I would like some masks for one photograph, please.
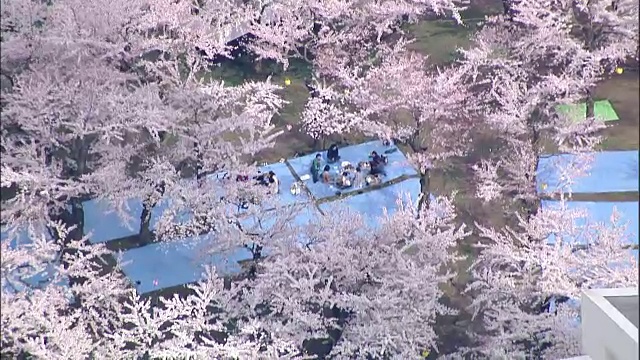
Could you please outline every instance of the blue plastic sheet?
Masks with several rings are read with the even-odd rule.
[[[322,216],[313,203],[308,203],[308,204],[289,209],[277,209],[266,212],[263,217],[249,216],[241,220],[240,223],[243,229],[248,232],[255,233],[267,232],[273,228],[278,222],[289,228],[297,227],[301,227],[313,221],[318,216]]]
[[[340,160],[333,164],[327,164],[326,159],[326,151],[319,152],[323,157],[322,168],[326,165],[331,166],[333,177],[339,172],[340,164],[344,161],[348,161],[355,167],[362,161],[366,162],[370,160],[370,154],[374,151],[381,155],[388,157],[388,163],[385,168],[386,174],[384,178],[384,183],[404,175],[409,176],[418,174],[402,152],[394,145],[388,146],[384,146],[382,141],[372,141],[366,143],[344,147],[339,149]],[[331,185],[320,182],[313,183],[310,169],[313,161],[318,153],[313,153],[308,155],[288,160],[288,162],[299,177],[309,177],[304,183],[316,199],[321,199],[335,195],[339,192],[343,193],[348,193],[360,190],[353,188],[341,190]]]
[[[101,243],[136,235],[138,234],[142,209],[142,201],[138,199],[129,199],[126,204],[128,208],[126,212],[129,217],[128,221],[124,221],[107,201],[94,200],[86,200],[83,204],[85,215],[85,233],[92,232],[91,243]],[[387,156],[389,162],[385,169],[387,173],[385,182],[406,175],[417,175],[416,170],[410,165],[402,152],[394,146],[384,146],[381,141],[373,141],[367,143],[345,147],[340,150],[341,161],[348,161],[355,165],[360,161],[368,161],[371,152],[376,151],[380,154]],[[296,181],[294,175],[285,163],[276,163],[260,167],[261,172],[274,171],[280,181],[279,206],[287,206],[311,201],[303,189],[298,195],[292,194],[291,187]],[[338,190],[320,182],[315,184],[310,179],[304,182],[315,197],[319,199],[335,195]],[[310,166],[315,154],[290,160],[289,162],[299,177],[309,173]],[[160,214],[170,206],[171,201],[165,199],[158,204],[151,213],[150,229],[155,230]],[[224,173],[209,175],[209,178],[214,179],[224,175]],[[182,214],[178,220],[188,220],[189,214]],[[352,192],[359,189],[342,190],[342,194]],[[230,205],[230,211],[242,210]],[[321,153],[326,157],[326,152]],[[340,164],[334,164],[335,168]]]
[[[122,252],[123,271],[135,287],[138,292],[142,294],[166,288],[191,283],[201,279],[206,265],[214,265],[219,274],[228,275],[239,273],[241,269],[238,263],[240,261],[251,259],[251,252],[243,248],[215,255],[208,255],[207,253],[213,239],[208,236],[187,238],[177,242],[161,243],[155,243]]]
[[[131,199],[127,201],[127,215],[131,217],[130,221],[125,221],[114,211],[112,205],[107,202],[109,201],[93,199],[83,202],[84,216],[85,223],[84,226],[84,233],[88,235],[91,231],[90,242],[94,244],[101,243],[138,234],[140,225],[140,216],[143,208],[141,200],[137,199]]]
[[[610,219],[615,207],[621,217],[620,222],[627,225],[626,235],[630,244],[638,244],[639,217],[638,202],[597,202],[575,201],[566,202],[567,209],[585,209],[588,214],[587,218],[581,218],[576,220],[576,226],[582,226],[588,223],[601,223],[610,224]],[[543,209],[546,208],[557,208],[561,205],[556,201],[542,201],[541,205]],[[577,244],[586,244],[586,239],[579,235],[574,239]],[[548,240],[550,244],[555,242],[555,236],[551,235]]]
[[[575,183],[570,186],[573,193],[596,193],[619,192],[631,192],[639,190],[639,150],[630,151],[607,151],[594,153],[594,159],[588,176],[575,179]],[[577,156],[570,154],[559,154],[540,158],[537,171],[537,186],[539,192],[559,190],[567,191],[568,187],[561,178],[561,169],[565,168],[571,163],[576,161]]]
[[[360,214],[372,228],[378,228],[381,222],[380,218],[384,216],[385,209],[390,216],[396,211],[399,199],[406,201],[408,194],[412,201],[417,201],[420,193],[420,184],[419,179],[411,178],[387,187],[361,194],[351,196],[334,202],[324,203],[319,206],[323,212],[329,211],[336,203],[348,206],[352,210]]]
[[[94,199],[83,202],[85,218],[85,234],[91,233],[90,242],[94,244],[101,243],[136,235],[138,234],[140,225],[140,216],[143,208],[141,199],[129,199],[126,204],[128,209],[126,213],[129,218],[126,222],[115,212],[113,206],[107,201]],[[276,163],[259,168],[264,173],[274,170],[280,182],[279,205],[286,206],[309,201],[307,194],[302,190],[299,195],[293,195],[290,190],[295,178],[285,163]],[[150,229],[155,230],[161,214],[171,207],[171,199],[162,199],[151,212]],[[177,216],[176,221],[188,221],[191,217],[190,213],[185,212]],[[224,173],[208,175],[211,180],[224,177]],[[229,205],[229,211],[243,211],[242,209],[234,205]]]
[[[3,224],[0,228],[0,239],[2,242],[9,241],[9,247],[12,249],[16,249],[21,246],[27,246],[33,243],[29,233],[26,228],[22,228],[8,227]],[[43,227],[44,228],[33,229],[33,231],[37,231],[37,235],[44,235],[46,240],[52,240],[51,236],[47,229]]]
[[[2,274],[10,283],[3,283],[3,291],[12,293],[25,291],[30,288],[41,288],[50,284],[52,279],[56,274],[56,268],[60,263],[59,256],[48,263],[42,263],[45,269],[28,277],[24,274],[32,274],[33,270],[21,273],[20,269],[16,269],[10,274]],[[26,248],[34,241],[30,238],[28,231],[21,229],[15,229],[10,235],[8,227],[2,226],[0,232],[0,240],[3,242],[9,242],[9,247],[13,249]],[[63,286],[68,286],[68,279],[65,278],[60,280],[56,285]],[[47,232],[44,232],[45,238],[49,241],[53,240]]]

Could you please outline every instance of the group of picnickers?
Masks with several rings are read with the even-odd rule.
[[[368,161],[360,161],[356,166],[347,161],[340,162],[340,167],[336,166],[336,171],[332,173],[332,164],[338,163],[341,158],[339,152],[339,148],[337,144],[332,144],[326,152],[326,162],[323,158],[322,154],[318,153],[313,160],[310,169],[313,183],[321,182],[328,185],[335,185],[338,189],[357,188],[381,183],[383,177],[387,175],[385,168],[388,163],[388,158],[375,151],[370,152]],[[255,184],[264,186],[269,188],[271,193],[276,194],[280,192],[280,182],[274,170],[262,173],[262,172],[252,178]],[[236,175],[235,180],[239,182],[247,182],[251,179],[248,175]],[[245,209],[249,204],[244,200],[241,206]],[[296,191],[292,188],[292,194],[297,195],[300,189]]]
[[[256,184],[264,186],[269,187],[274,190],[274,194],[279,192],[279,180],[276,175],[274,171],[270,171],[262,174],[261,171],[258,175],[253,177]],[[249,176],[245,175],[240,175],[240,174],[236,176],[236,181],[241,182],[249,182]]]
[[[342,162],[339,171],[334,175],[332,172],[331,164],[336,164],[340,159],[338,144],[333,144],[327,151],[326,158],[326,162],[323,167],[323,159],[322,154],[317,153],[311,165],[311,173],[313,182],[316,183],[320,181],[323,183],[333,185],[333,184],[340,189],[344,189],[353,187],[360,188],[366,185],[378,184],[382,181],[382,177],[386,175],[385,167],[388,163],[388,158],[373,151],[369,156],[369,160],[360,162],[355,166],[349,162]],[[363,174],[368,171],[368,174]]]
[[[270,171],[265,173],[260,173],[252,178],[255,184],[265,186],[271,189],[269,191],[276,194],[279,193],[279,180],[276,175],[274,171]],[[257,203],[254,200],[250,201],[245,198],[241,198],[239,201],[239,208],[244,209],[248,209],[250,203]],[[240,182],[249,182],[249,176],[247,175],[237,174],[235,180],[235,181]]]

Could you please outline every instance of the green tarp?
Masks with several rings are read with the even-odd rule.
[[[594,114],[597,119],[604,122],[620,120],[617,114],[609,100],[600,100],[594,102]],[[572,121],[579,122],[586,120],[586,103],[581,103],[579,104],[571,104],[557,105],[556,110],[560,113],[566,114]]]

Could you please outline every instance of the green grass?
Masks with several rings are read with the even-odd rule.
[[[638,79],[638,74],[630,72],[622,75],[616,75],[600,84],[595,91],[596,98],[605,98],[609,99],[621,119],[607,127],[602,133],[604,140],[598,149],[603,150],[632,150],[640,148],[640,123],[639,125],[640,113],[638,99],[640,95]]]
[[[308,97],[308,92],[304,84],[305,79],[310,79],[312,75],[311,69],[308,63],[297,59],[291,59],[289,66],[285,72],[282,65],[269,61],[262,61],[259,66],[250,62],[250,58],[246,57],[235,61],[226,61],[216,65],[212,66],[208,72],[202,75],[205,79],[216,80],[222,80],[230,86],[235,86],[251,80],[262,81],[270,77],[272,82],[283,87],[283,97],[289,102],[282,110],[275,119],[276,125],[296,125],[299,121],[300,116]],[[284,81],[288,79],[291,82],[288,86]]]
[[[477,25],[472,23],[465,25],[457,24],[451,21],[429,20],[410,25],[407,29],[415,38],[415,42],[409,45],[410,49],[429,56],[430,62],[434,64],[444,64],[452,62],[456,57],[456,49],[469,46],[469,37]]]
[[[464,24],[457,24],[453,19],[426,20],[410,25],[405,29],[414,37],[416,41],[410,45],[410,49],[429,56],[431,63],[437,65],[447,64],[455,60],[457,55],[457,49],[462,48],[467,48],[470,43],[470,37],[487,15],[499,14],[502,10],[501,2],[492,2],[489,4],[473,4],[466,10],[460,13]]]
[[[619,121],[618,115],[609,100],[599,100],[594,102],[594,117],[603,122]],[[564,104],[556,106],[556,110],[568,117],[575,122],[582,122],[586,120],[587,103],[580,103],[578,104]]]

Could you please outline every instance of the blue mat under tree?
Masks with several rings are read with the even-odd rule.
[[[324,203],[319,206],[322,211],[330,214],[330,210],[335,206],[347,206],[352,210],[364,217],[365,222],[373,228],[377,228],[381,223],[380,218],[383,217],[386,209],[387,214],[391,215],[396,211],[399,197],[405,202],[407,194],[410,196],[412,201],[417,201],[420,193],[420,184],[419,179],[411,178],[389,186],[371,191],[366,193],[354,195],[332,202]]]
[[[241,248],[223,253],[212,255],[208,254],[208,250],[214,245],[210,236],[202,236],[200,237],[186,238],[176,242],[150,244],[139,248],[129,250],[122,252],[123,271],[139,293],[144,293],[194,282],[201,279],[206,265],[213,265],[221,275],[230,275],[239,273],[241,268],[238,262],[251,259],[251,253],[247,249]]]
[[[588,176],[575,179],[575,183],[570,186],[573,193],[635,192],[639,191],[639,150],[629,151],[607,151],[593,153],[594,159]],[[577,163],[578,156],[570,154],[562,154],[543,157],[540,157],[537,172],[537,185],[539,193],[559,191],[567,192],[568,186],[562,178],[562,170],[569,168],[570,164]]]
[[[576,220],[576,226],[583,226],[589,224],[598,223],[611,224],[611,216],[615,207],[620,217],[620,222],[627,225],[625,233],[630,245],[638,245],[639,223],[640,225],[639,214],[639,202],[599,202],[577,201],[569,201],[565,203],[569,210],[576,209],[583,209],[587,211],[587,216]],[[560,202],[554,201],[543,200],[540,205],[543,209],[548,208],[553,209],[560,206]],[[578,234],[573,240],[576,244],[586,245],[587,241],[587,234]],[[555,242],[555,237],[552,233],[547,240],[552,244]],[[638,250],[631,250],[637,259]]]
[[[84,218],[84,234],[91,234],[89,241],[94,244],[100,243],[131,236],[138,234],[140,225],[140,216],[143,208],[141,200],[137,199],[128,199],[127,204],[128,209],[126,212],[130,219],[122,219],[114,210],[111,204],[105,200],[94,199],[83,202]]]
[[[344,194],[360,190],[354,187],[347,189],[339,189],[332,185],[326,184],[319,181],[315,184],[312,180],[311,171],[311,165],[317,154],[321,154],[323,159],[321,169],[327,164],[331,167],[332,176],[336,176],[339,172],[340,164],[346,160],[355,167],[361,162],[366,162],[371,160],[370,155],[373,151],[388,158],[388,163],[385,168],[386,175],[383,179],[383,183],[385,183],[403,176],[416,176],[418,174],[414,167],[410,164],[404,154],[395,145],[385,146],[382,141],[370,141],[370,142],[339,148],[340,159],[336,163],[328,164],[326,158],[326,151],[323,151],[288,160],[288,162],[298,177],[305,179],[304,183],[314,197],[319,200],[336,195],[338,192]],[[362,171],[366,175],[367,171]]]
[[[11,293],[20,292],[30,289],[42,288],[48,286],[56,273],[56,267],[60,265],[60,257],[58,253],[48,262],[44,262],[41,264],[43,271],[34,272],[34,269],[27,267],[17,269],[8,274],[3,273],[3,291]],[[0,233],[0,241],[5,242],[9,242],[9,248],[14,250],[19,249],[28,249],[33,243],[28,231],[24,229],[14,229],[10,235],[8,227],[2,226]],[[68,287],[69,284],[68,279],[64,278],[55,285]],[[54,241],[49,234],[45,232],[45,240],[50,241]]]
[[[122,259],[126,264],[122,269],[140,293],[144,293],[194,282],[200,279],[206,265],[214,265],[221,275],[231,275],[239,273],[241,269],[239,262],[252,259],[251,251],[241,247],[213,255],[207,255],[207,251],[216,246],[214,238],[211,234],[181,239],[175,242],[164,242],[151,244],[122,252]],[[307,207],[291,209],[291,219],[284,212],[289,210],[278,209],[270,211],[259,217],[249,215],[240,222],[243,230],[249,233],[259,234],[268,232],[277,222],[284,227],[297,226],[303,226],[313,220],[313,216],[321,216],[313,204]],[[263,249],[263,255],[268,255],[268,249]]]
[[[126,203],[127,208],[125,212],[129,218],[123,219],[115,212],[113,206],[106,200],[93,199],[83,202],[85,221],[84,228],[86,234],[91,233],[90,242],[94,244],[106,242],[137,235],[140,227],[140,216],[143,208],[141,199],[129,199]],[[307,195],[303,190],[297,196],[291,193],[291,185],[297,181],[285,163],[276,163],[260,167],[261,173],[272,171],[276,174],[280,182],[279,205],[286,206],[310,201]],[[171,206],[171,199],[164,199],[152,210],[150,229],[155,230],[159,219],[162,213]],[[185,213],[178,216],[178,221],[187,221],[191,216]],[[217,179],[224,173],[210,175],[209,179]],[[230,211],[243,211],[238,207],[230,206]]]

